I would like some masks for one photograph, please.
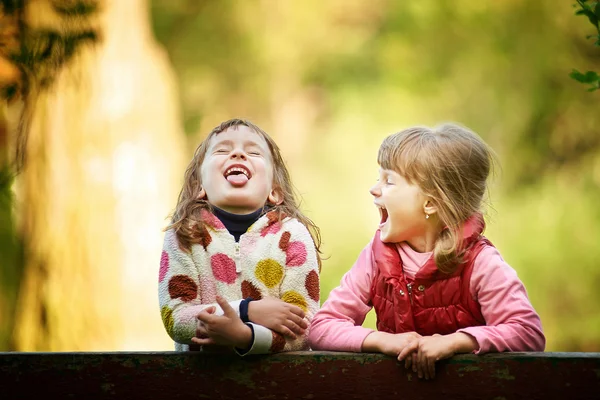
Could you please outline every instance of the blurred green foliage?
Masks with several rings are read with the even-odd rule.
[[[305,210],[322,229],[326,255],[321,282],[323,302],[373,234],[378,220],[368,190],[377,174],[376,155],[379,144],[386,135],[410,125],[457,121],[474,129],[497,151],[501,164],[492,183],[487,234],[525,283],[532,302],[540,313],[548,339],[548,351],[600,351],[600,210],[600,120],[595,96],[586,93],[566,75],[575,65],[586,70],[597,69],[600,53],[589,45],[579,19],[573,18],[571,5],[529,0],[493,2],[471,0],[377,1],[307,0],[302,2],[261,0],[219,1],[153,0],[151,11],[155,35],[167,50],[178,76],[184,125],[188,135],[190,153],[206,133],[220,121],[235,116],[248,117],[274,135],[286,155]],[[365,325],[374,326],[371,314]]]
[[[594,39],[594,45],[600,47],[600,27],[599,23],[600,17],[600,1],[577,0],[577,3],[573,5],[577,9],[575,13],[577,15],[581,15],[586,16],[588,20],[594,27],[597,33],[597,34],[585,36],[588,39]],[[569,74],[572,78],[582,83],[588,84],[591,86],[587,91],[594,91],[600,88],[600,76],[595,71],[587,71],[586,73],[582,73],[575,69]]]

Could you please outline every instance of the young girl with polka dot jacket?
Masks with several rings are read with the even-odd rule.
[[[177,350],[197,350],[217,352],[234,350],[241,355],[308,349],[307,328],[319,305],[320,236],[318,228],[298,210],[289,174],[275,142],[261,129],[248,121],[233,119],[223,123],[213,130],[197,149],[185,173],[184,184],[171,223],[166,232],[159,273],[159,300],[163,323]]]
[[[435,362],[458,353],[478,353],[513,351],[544,351],[545,340],[539,316],[530,303],[525,289],[514,270],[503,259],[496,248],[483,236],[484,222],[480,210],[492,159],[490,149],[477,135],[465,128],[452,124],[447,124],[433,129],[422,127],[411,128],[385,138],[379,150],[379,180],[370,190],[381,216],[381,221],[374,237],[313,319],[309,335],[309,342],[313,350],[380,352],[396,357],[421,378],[429,379],[435,377]],[[362,327],[365,316],[372,307],[377,315],[377,331]]]

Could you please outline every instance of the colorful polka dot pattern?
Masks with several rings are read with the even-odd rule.
[[[284,349],[286,342],[282,335],[272,332],[272,343],[270,348],[270,352],[275,353],[281,352]]]
[[[218,280],[225,283],[230,284],[234,283],[237,277],[235,261],[226,255],[222,253],[218,253],[210,257],[210,262],[214,277]]]
[[[172,299],[178,298],[185,302],[190,302],[196,298],[198,289],[196,284],[193,279],[186,275],[174,275],[169,281],[168,288],[169,294]]]
[[[232,239],[222,223],[213,214],[203,211],[204,224],[194,232],[194,248],[191,253],[178,246],[175,231],[168,231],[164,250],[161,254],[159,274],[159,292],[161,307],[161,317],[168,333],[178,341],[187,342],[196,332],[196,316],[202,304],[215,303],[217,293],[230,300],[250,297],[258,301],[266,296],[274,296],[299,307],[312,315],[318,309],[319,291],[318,266],[314,257],[308,231],[296,220],[287,218],[277,212],[271,212],[260,218],[240,240],[241,264],[236,265],[243,268],[243,273],[237,272]],[[269,352],[280,352],[289,346],[289,350],[305,350],[307,345],[306,338],[302,337],[298,340],[286,342],[286,338],[279,334],[273,334]]]
[[[290,242],[291,233],[287,231],[283,233],[279,242],[279,248],[286,253],[286,266],[299,266],[303,265],[306,261],[307,256],[307,252],[304,243],[298,241]]]
[[[173,332],[174,320],[172,315],[172,311],[169,307],[165,306],[164,305],[161,309],[161,317],[165,328],[167,332],[171,337],[173,336]]]
[[[201,300],[202,304],[212,303],[216,302],[216,297],[217,293],[216,284],[215,280],[210,278],[206,277],[199,276],[198,279],[199,283]]]
[[[163,250],[161,256],[160,264],[159,277],[159,282],[163,281],[168,271],[169,265],[169,257],[167,252]]]
[[[268,221],[267,225],[261,230],[261,238],[269,234],[276,234],[281,228],[281,224],[279,221],[279,216],[277,211],[272,211],[266,214]],[[286,216],[282,215],[282,219]]]
[[[295,305],[299,307],[304,311],[307,312],[308,310],[308,306],[306,301],[304,297],[299,293],[295,291],[291,290],[288,290],[290,291],[286,291],[281,297],[281,301],[282,300],[287,303]]]
[[[222,230],[226,229],[222,222],[213,214],[208,211],[204,209],[201,212],[201,217],[202,219],[205,223],[206,224],[213,229],[218,230]]]
[[[255,272],[256,277],[268,288],[272,288],[279,284],[283,276],[283,267],[276,261],[272,259],[266,259],[258,262]]]
[[[317,273],[314,270],[310,271],[305,280],[305,288],[308,294],[311,299],[317,302],[319,301],[320,293],[319,278]]]
[[[262,295],[259,289],[250,282],[246,280],[244,280],[241,285],[242,295],[243,299],[250,297],[255,300],[259,300],[262,299]]]
[[[207,226],[202,225],[197,228],[196,236],[197,235],[196,239],[198,243],[202,245],[205,250],[208,250],[208,247],[212,241],[212,238],[206,227]]]

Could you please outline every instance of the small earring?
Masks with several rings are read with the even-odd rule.
[[[426,214],[425,217],[425,219],[429,219],[429,214]]]

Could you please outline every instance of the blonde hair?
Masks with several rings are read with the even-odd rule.
[[[438,269],[445,273],[452,273],[461,262],[464,254],[462,247],[462,226],[469,217],[481,211],[483,201],[487,188],[487,179],[494,163],[494,156],[492,151],[478,135],[465,127],[447,123],[434,128],[422,127],[412,127],[387,137],[379,147],[378,162],[382,168],[392,170],[400,174],[409,182],[418,186],[437,208],[438,217],[444,227],[436,241],[434,248],[434,258]]]
[[[283,199],[280,205],[274,205],[270,210],[277,211],[279,220],[287,216],[296,219],[306,226],[312,237],[316,248],[319,265],[321,265],[320,250],[321,240],[319,228],[299,210],[290,176],[279,149],[273,139],[264,131],[249,121],[241,119],[232,119],[222,123],[213,129],[197,148],[184,174],[184,183],[174,212],[172,216],[171,223],[165,230],[174,229],[181,247],[189,251],[193,243],[200,243],[201,235],[201,229],[205,223],[201,216],[202,210],[212,211],[212,206],[208,201],[198,198],[202,185],[200,168],[205,158],[211,139],[216,135],[230,128],[235,129],[242,124],[264,138],[270,150],[273,166],[273,188],[279,191]]]

